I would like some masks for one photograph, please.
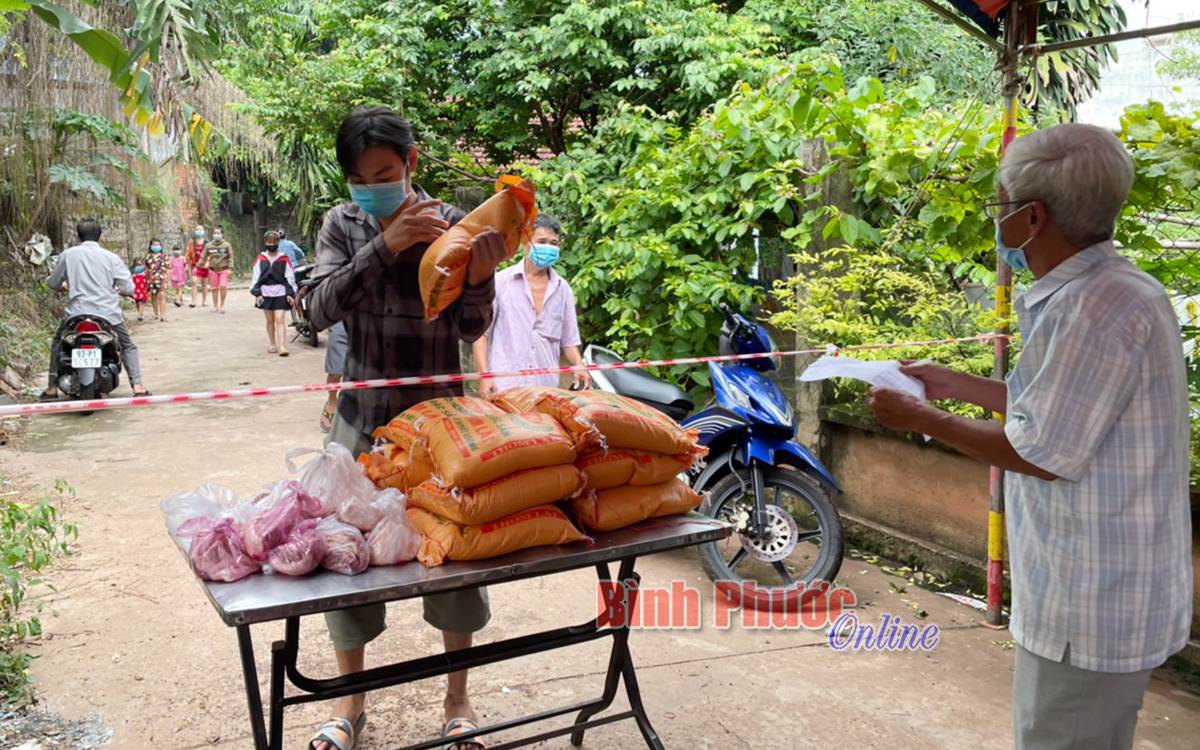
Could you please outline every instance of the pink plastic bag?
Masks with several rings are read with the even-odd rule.
[[[341,522],[333,516],[321,521],[317,529],[324,535],[326,551],[320,565],[326,569],[347,575],[354,575],[360,573],[368,567],[370,562],[370,550],[366,540],[360,530],[351,525]]]
[[[181,537],[191,537],[189,557],[194,573],[203,580],[229,582],[239,580],[260,571],[262,567],[247,552],[240,535],[237,523],[232,519],[194,518],[181,525],[179,532]]]
[[[370,551],[370,565],[375,566],[385,566],[408,562],[415,558],[421,544],[421,535],[412,526],[407,517],[405,496],[397,490],[391,489],[381,492],[374,506],[382,513],[382,518],[368,536],[367,540]]]
[[[299,522],[290,532],[284,542],[269,551],[267,557],[267,563],[274,572],[291,576],[302,576],[312,572],[319,566],[326,553],[326,538],[318,529],[320,521],[312,519]]]
[[[383,515],[371,506],[379,493],[362,467],[348,449],[338,443],[331,443],[323,450],[300,448],[289,451],[286,456],[288,469],[294,474],[299,474],[298,481],[311,494],[321,499],[327,510],[326,515],[334,513],[344,522],[354,526],[364,532],[371,531]],[[310,454],[317,456],[302,466],[296,466],[295,459]]]
[[[294,528],[303,521],[321,517],[324,511],[322,504],[303,489],[295,480],[278,483],[255,499],[253,504],[259,511],[243,528],[243,536],[247,552],[256,560],[264,562],[271,550],[283,543]]]

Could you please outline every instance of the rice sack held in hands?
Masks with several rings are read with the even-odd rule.
[[[427,324],[419,286],[421,259],[428,246],[465,217],[465,212],[436,200],[413,181],[420,161],[412,128],[404,118],[384,107],[351,111],[338,130],[334,149],[352,199],[327,211],[318,239],[314,286],[308,297],[310,316],[319,330],[343,322],[349,340],[343,375],[348,381],[459,373],[459,344],[474,342],[491,324],[495,268],[509,252],[502,232],[488,228],[473,234],[461,295],[432,322]],[[460,385],[434,384],[401,388],[343,391],[327,441],[344,445],[354,457],[371,452],[373,432],[406,409],[429,399],[463,396]],[[470,646],[470,634],[483,628],[491,615],[484,588],[425,598],[425,620],[443,632],[448,645],[455,648]],[[378,604],[325,615],[342,672],[357,671],[364,662],[363,648],[385,630],[385,606]],[[363,696],[348,696],[334,704],[332,714],[355,722],[363,709]],[[461,710],[469,710],[467,695],[455,693],[453,704]],[[322,740],[316,746],[322,750],[332,743]]]
[[[512,177],[502,177],[496,184],[497,194],[490,198],[435,240],[424,253],[420,272],[421,297],[425,304],[425,320],[433,320],[444,312],[463,292],[465,284],[470,284],[469,269],[475,251],[475,238],[486,232],[499,231],[503,236],[505,249],[503,259],[514,257],[521,246],[522,238],[530,235],[537,212],[534,186],[530,181]]]

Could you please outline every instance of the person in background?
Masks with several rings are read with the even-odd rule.
[[[388,108],[357,109],[346,117],[335,136],[335,152],[353,201],[329,209],[317,242],[318,262],[308,311],[321,331],[343,321],[349,338],[344,377],[353,380],[459,372],[459,341],[470,343],[487,331],[492,315],[494,271],[507,252],[503,234],[492,228],[475,235],[461,297],[436,320],[426,324],[418,283],[422,253],[451,225],[463,219],[466,213],[433,199],[412,181],[419,160],[411,125]],[[342,393],[327,443],[340,443],[356,456],[371,450],[372,432],[406,409],[430,398],[464,395],[460,385],[440,384]],[[426,622],[441,631],[446,651],[467,648],[491,616],[485,589],[475,588],[424,598]],[[383,603],[325,614],[340,674],[363,671],[366,645],[378,637],[386,628],[386,609]],[[311,740],[309,750],[330,750],[355,747],[365,722],[365,694],[354,694],[336,700],[332,716]],[[443,708],[443,733],[451,750],[478,750],[484,746],[476,740],[456,741],[452,739],[479,726],[467,692],[467,670],[449,674]]]
[[[164,253],[161,241],[156,238],[150,241],[146,261],[146,273],[149,296],[155,319],[161,322],[167,322],[166,312],[167,290],[169,279],[169,265]]]
[[[985,206],[995,223],[997,252],[1015,271],[1029,270],[1036,280],[1014,305],[1022,335],[1023,353],[1006,382],[959,373],[933,364],[908,365],[903,371],[925,383],[928,399],[966,401],[1005,415],[1005,422],[965,419],[895,390],[873,389],[869,402],[878,420],[888,428],[927,434],[971,457],[1005,470],[1006,528],[1011,554],[1012,602],[1011,631],[1016,644],[1012,699],[1017,750],[1127,750],[1132,747],[1139,710],[1153,670],[1189,643],[1193,585],[1191,510],[1189,500],[1189,400],[1179,322],[1168,294],[1157,281],[1115,251],[1113,231],[1134,179],[1134,166],[1125,146],[1111,132],[1091,125],[1066,124],[1022,136],[1011,144],[999,166],[997,200]]]
[[[197,286],[201,288],[201,306],[207,306],[209,271],[202,267],[201,260],[207,242],[206,237],[206,231],[204,225],[197,225],[194,230],[192,238],[188,241],[186,258],[191,278],[191,300],[190,307],[196,308]]]
[[[205,244],[204,250],[201,256],[201,265],[208,275],[208,281],[211,288],[214,305],[213,312],[224,314],[229,281],[232,273],[233,259],[233,247],[224,239],[223,228],[215,227],[212,240]]]
[[[306,255],[302,249],[294,242],[287,238],[284,227],[276,231],[280,239],[279,245],[281,250],[289,259],[294,267],[301,265],[306,259]]]
[[[341,382],[343,378],[348,346],[348,338],[345,326],[341,321],[328,329],[328,340],[325,358],[325,369],[327,376],[327,383],[332,384]],[[323,409],[319,423],[323,432],[329,433],[334,419],[337,413],[338,391],[330,391],[328,399]]]
[[[96,220],[86,219],[77,224],[77,234],[80,244],[67,249],[60,256],[47,282],[50,289],[69,293],[63,323],[51,343],[48,388],[39,396],[42,401],[58,400],[58,374],[61,340],[66,322],[77,316],[90,315],[108,322],[112,327],[122,351],[122,359],[135,396],[151,395],[143,385],[138,349],[125,322],[120,297],[134,294],[134,284],[129,270],[116,255],[102,247],[103,229]]]
[[[133,296],[137,311],[138,321],[144,321],[144,308],[145,304],[149,299],[148,286],[148,282],[146,274],[146,260],[143,255],[135,259],[132,271],[132,278],[134,287]]]
[[[183,291],[187,284],[188,276],[188,264],[179,246],[175,245],[172,249],[170,261],[170,282],[174,297],[174,305],[180,308],[183,304]]]
[[[472,344],[478,370],[485,372],[559,367],[562,356],[572,365],[583,365],[574,296],[570,285],[552,269],[561,256],[562,224],[552,216],[541,214],[536,219],[523,261],[496,274],[492,324],[487,334]],[[509,388],[528,385],[559,386],[560,376],[546,375],[488,379],[480,381],[480,392],[483,397],[490,398]],[[573,373],[574,389],[590,387],[592,378],[585,370]]]
[[[270,343],[268,353],[287,357],[290,353],[287,347],[287,315],[297,294],[297,285],[290,260],[280,252],[278,233],[270,231],[265,234],[263,252],[257,257],[253,269],[250,292],[256,299],[256,306],[265,313],[268,336]]]

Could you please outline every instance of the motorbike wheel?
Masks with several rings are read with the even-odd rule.
[[[763,482],[769,520],[768,532],[761,537],[753,537],[747,528],[754,501],[749,469],[744,469],[726,476],[713,487],[700,512],[732,524],[735,529],[733,537],[700,546],[700,560],[707,576],[715,582],[729,582],[733,601],[756,610],[770,610],[773,602],[787,601],[790,608],[805,586],[824,581],[832,584],[841,566],[844,549],[843,529],[837,511],[826,493],[813,479],[793,469],[764,468]]]
[[[80,385],[80,394],[79,399],[85,401],[94,400],[97,395],[96,383],[93,380],[93,383],[86,385]],[[80,411],[79,414],[84,417],[93,415],[95,411]]]

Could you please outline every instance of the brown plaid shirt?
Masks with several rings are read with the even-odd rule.
[[[460,373],[459,340],[470,343],[482,336],[491,325],[494,284],[492,280],[477,289],[465,285],[462,297],[436,320],[426,325],[419,290],[419,265],[427,244],[417,245],[397,255],[390,252],[384,243],[379,222],[352,203],[344,203],[327,212],[317,242],[318,256],[314,289],[308,294],[309,312],[317,327],[323,330],[342,320],[348,333],[349,347],[344,373],[347,380],[356,380]],[[362,433],[369,434],[412,405],[432,398],[463,395],[461,385],[444,384],[342,392],[339,399],[339,415]],[[452,226],[466,216],[462,210],[444,204],[437,211]],[[420,200],[430,199],[422,188],[413,187]]]

